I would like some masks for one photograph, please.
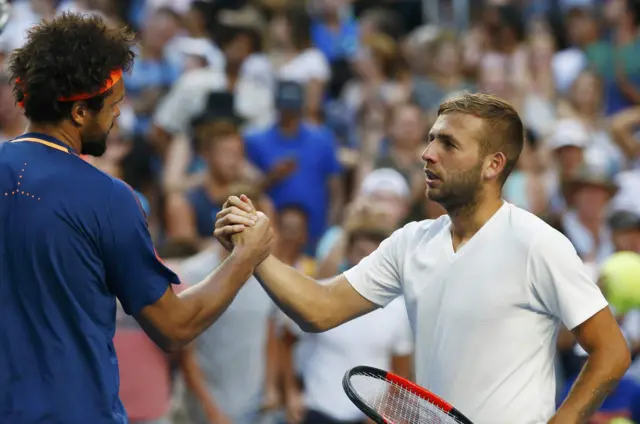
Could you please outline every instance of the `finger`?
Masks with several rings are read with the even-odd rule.
[[[253,210],[252,205],[251,205],[241,200],[240,197],[236,196],[232,196],[228,198],[227,202],[225,202],[225,206],[229,207],[230,206],[234,206],[240,209],[249,213],[252,213],[254,209]]]
[[[250,227],[254,225],[256,221],[249,219],[245,217],[233,214],[229,214],[217,221],[216,222],[215,228],[221,228],[226,226],[235,225],[241,225],[246,227]]]
[[[255,213],[256,209],[252,202],[246,195],[242,194],[240,197],[240,198],[244,203],[249,205],[250,206],[252,210],[251,212]]]
[[[216,225],[219,226],[218,222],[230,222],[227,220],[231,219],[233,224],[243,224],[249,226],[253,226],[258,219],[258,216],[254,214],[245,212],[234,206],[221,211],[216,214]]]
[[[214,232],[214,236],[218,238],[224,238],[238,233],[243,232],[246,227],[243,225],[228,225],[223,227],[215,229]]]

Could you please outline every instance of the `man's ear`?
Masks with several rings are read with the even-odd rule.
[[[486,180],[493,180],[498,178],[503,171],[506,165],[507,160],[505,155],[501,152],[497,152],[487,157],[485,160],[483,176]]]
[[[79,101],[74,103],[71,109],[71,119],[75,126],[80,126],[84,125],[89,117],[89,111],[87,107],[85,102]]]

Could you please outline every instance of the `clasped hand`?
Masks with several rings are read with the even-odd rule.
[[[261,212],[256,210],[250,199],[244,195],[239,196],[232,196],[224,203],[223,208],[216,216],[214,235],[225,248],[230,251],[239,250],[248,257],[256,260],[257,265],[269,256],[274,238],[274,233],[267,216]]]

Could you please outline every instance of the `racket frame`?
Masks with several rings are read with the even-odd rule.
[[[378,424],[395,424],[385,420],[375,409],[367,405],[352,385],[351,380],[353,376],[362,374],[371,375],[380,379],[388,381],[417,395],[438,407],[460,422],[460,424],[474,424],[452,405],[426,389],[406,379],[395,374],[377,368],[366,366],[357,366],[348,370],[343,377],[343,388],[348,398],[366,415]]]

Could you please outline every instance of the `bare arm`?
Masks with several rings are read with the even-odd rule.
[[[330,213],[330,221],[332,224],[336,224],[340,222],[340,220],[344,206],[344,189],[340,175],[332,175],[329,180],[329,189],[331,202]]]
[[[288,424],[296,424],[302,422],[305,414],[305,408],[302,391],[298,379],[295,368],[293,351],[298,339],[289,329],[285,328],[281,340],[282,345],[281,366],[281,371],[283,386],[283,391]]]
[[[186,386],[193,394],[199,402],[201,407],[209,422],[214,423],[228,423],[229,421],[224,415],[207,389],[200,367],[195,358],[192,348],[188,347],[179,355],[179,366],[184,377]]]
[[[209,327],[226,309],[235,297],[238,291],[251,275],[255,267],[269,253],[273,235],[268,219],[264,214],[259,213],[258,222],[249,228],[240,229],[240,233],[234,236],[236,247],[229,257],[213,272],[201,282],[176,295],[170,286],[158,301],[151,305],[144,307],[136,318],[147,333],[161,348],[170,351],[179,350]]]
[[[263,404],[263,409],[270,410],[277,408],[280,404],[279,382],[280,370],[281,366],[280,361],[280,355],[281,343],[277,335],[275,317],[271,316],[267,323],[268,327],[267,342],[265,351],[266,359],[265,388],[265,398]]]
[[[596,412],[606,398],[615,388],[629,366],[631,359],[627,344],[614,317],[608,307],[599,312],[572,331],[580,344],[588,353],[589,357],[578,378],[574,384],[567,398],[550,423],[573,423],[577,424],[586,423],[591,416]]]
[[[412,355],[393,355],[391,362],[391,371],[396,374],[400,376],[409,380],[413,380],[412,363]]]
[[[629,160],[634,160],[640,156],[640,142],[635,138],[633,130],[640,122],[640,107],[637,106],[632,108],[626,109],[614,115],[611,119],[610,126],[613,139]]]
[[[344,275],[337,276],[326,284],[318,282],[287,265],[270,254],[256,269],[255,274],[265,290],[279,307],[303,330],[309,332],[322,332],[376,309],[378,306],[365,298],[353,288]],[[239,197],[231,196],[225,203],[222,211],[217,214],[215,236],[228,250],[235,249],[233,242],[230,238],[235,234],[237,228],[242,226],[255,211],[254,206],[245,195]]]
[[[273,256],[269,256],[256,270],[258,279],[277,305],[295,322],[306,332],[321,332],[326,331],[352,319],[372,311],[378,306],[361,296],[351,285],[342,274],[330,280],[328,284],[322,284],[279,261]]]

